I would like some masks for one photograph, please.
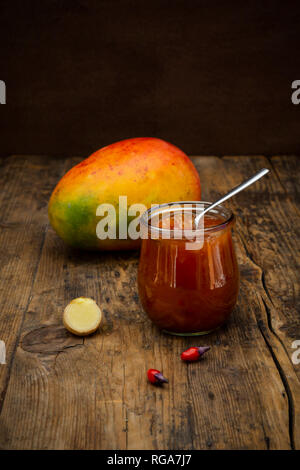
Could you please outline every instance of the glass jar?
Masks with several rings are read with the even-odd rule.
[[[145,212],[141,218],[142,245],[138,273],[138,286],[140,299],[144,309],[152,321],[161,329],[168,333],[178,335],[201,335],[211,332],[223,324],[228,318],[236,304],[239,288],[239,272],[231,232],[235,219],[231,211],[219,205],[202,218],[196,231],[194,224],[194,217],[211,203],[205,202],[180,202],[161,205]]]

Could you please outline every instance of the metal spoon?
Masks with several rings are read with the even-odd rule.
[[[269,172],[269,169],[264,168],[250,178],[234,188],[225,195],[219,199],[215,202],[211,204],[204,210],[199,214],[197,216],[195,219],[195,225],[197,229],[200,220],[205,214],[206,213],[212,209],[226,200],[243,190],[247,187],[255,182],[263,176]]]

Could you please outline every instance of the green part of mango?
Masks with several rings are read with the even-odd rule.
[[[59,199],[53,200],[49,208],[49,216],[50,222],[58,235],[69,245],[77,248],[92,249],[96,249],[104,242],[98,238],[96,231],[97,224],[103,218],[96,215],[96,211],[99,204],[93,197],[80,197],[79,199],[68,201],[63,201]],[[115,211],[115,222],[112,230],[116,235],[116,239],[118,239],[119,229],[119,204],[113,204]],[[127,217],[127,227],[135,217]]]

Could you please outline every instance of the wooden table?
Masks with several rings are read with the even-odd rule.
[[[9,156],[1,161],[0,192],[1,281],[0,338],[6,345],[6,364],[0,365],[0,449],[283,449],[300,448],[300,365],[293,362],[293,341],[300,340],[300,326],[297,294],[299,303],[299,160],[295,157],[193,157],[201,177],[204,199],[212,200],[262,167],[269,167],[272,173],[227,203],[238,217],[235,238],[241,274],[241,286],[238,304],[228,324],[213,334],[198,339],[173,337],[162,334],[152,325],[141,308],[137,293],[136,279],[138,252],[101,253],[75,252],[65,246],[48,224],[47,203],[53,187],[66,170],[78,162],[79,158],[59,159],[40,157]],[[84,339],[70,335],[62,326],[62,311],[71,299],[82,295],[93,297],[101,306],[106,319],[100,332]],[[180,362],[180,352],[194,344],[211,345],[211,350],[201,362],[189,365]],[[146,370],[151,367],[159,368],[169,379],[169,385],[159,388],[151,386],[146,379]]]

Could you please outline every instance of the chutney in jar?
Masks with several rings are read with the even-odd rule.
[[[239,273],[231,230],[234,224],[234,216],[231,211],[219,206],[208,212],[202,219],[202,227],[195,229],[194,224],[195,216],[199,213],[198,208],[204,209],[210,204],[205,202],[198,203],[186,203],[182,202],[159,206],[154,209],[150,209],[141,217],[141,227],[144,232],[142,243],[138,273],[138,286],[140,299],[144,309],[152,321],[161,329],[168,333],[180,335],[190,335],[205,334],[221,326],[229,317],[236,303],[239,289]],[[185,213],[188,204],[191,217],[187,225],[182,217]],[[184,232],[178,238],[178,229],[186,229],[190,232],[187,238]],[[163,221],[160,214],[164,216]]]

